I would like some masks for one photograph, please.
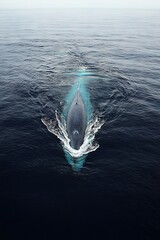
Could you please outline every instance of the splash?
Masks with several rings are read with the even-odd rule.
[[[99,145],[95,140],[95,135],[102,126],[104,122],[99,117],[95,115],[93,115],[93,111],[92,106],[90,101],[90,97],[85,85],[86,85],[86,79],[89,74],[86,70],[87,69],[80,69],[75,75],[77,76],[75,84],[74,84],[69,93],[66,97],[65,101],[66,103],[61,114],[60,115],[56,109],[55,114],[55,120],[44,118],[42,120],[43,123],[51,133],[57,136],[61,141],[65,154],[67,160],[74,170],[79,170],[82,168],[88,153],[95,151],[99,146]],[[70,145],[70,140],[67,133],[66,126],[66,121],[67,115],[70,105],[77,90],[78,88],[80,92],[84,102],[87,113],[87,127],[85,131],[85,135],[83,143],[78,150],[73,149]]]

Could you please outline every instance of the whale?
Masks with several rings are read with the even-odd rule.
[[[85,132],[87,125],[87,117],[86,108],[82,97],[79,88],[73,97],[73,98],[70,104],[68,111],[66,122],[66,128],[68,136],[68,137],[70,141],[69,143],[72,148],[76,150],[79,150],[84,141]]]

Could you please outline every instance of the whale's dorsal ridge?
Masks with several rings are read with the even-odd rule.
[[[78,88],[78,90],[70,105],[67,116],[67,130],[68,136],[70,140],[70,146],[75,149],[78,150],[82,144],[84,140],[84,137],[87,124],[87,121],[85,105],[80,92]]]
[[[78,105],[79,97],[79,89],[78,89],[76,102],[76,105]]]

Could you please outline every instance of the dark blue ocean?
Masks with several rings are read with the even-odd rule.
[[[155,240],[160,239],[160,10],[110,10],[100,9],[84,10],[50,10],[45,10],[0,10],[0,17],[0,240],[11,240],[25,239],[29,240],[72,239],[141,240]],[[96,140],[100,146],[97,150],[88,155],[84,164],[80,171],[74,171],[67,161],[59,139],[48,131],[40,119],[46,116],[54,119],[54,113],[57,109],[61,110],[65,97],[75,82],[75,72],[82,66],[88,69],[91,73],[87,88],[94,112],[98,113],[105,123],[96,135]]]

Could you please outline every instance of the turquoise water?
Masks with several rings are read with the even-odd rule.
[[[90,99],[90,95],[87,89],[87,85],[89,81],[89,77],[91,73],[88,71],[86,70],[80,69],[75,72],[75,82],[67,95],[65,99],[66,104],[65,104],[63,112],[63,115],[66,117],[71,103],[78,89],[79,89],[82,99],[83,99],[86,110],[87,116],[87,121],[89,122],[92,118],[93,114],[93,110],[92,105]],[[73,72],[72,75],[73,76],[74,76]]]
[[[65,105],[63,111],[63,115],[65,119],[67,118],[67,114],[73,99],[78,90],[80,91],[80,94],[84,103],[86,111],[87,117],[87,122],[91,121],[91,120],[93,116],[93,108],[90,99],[90,95],[88,91],[87,90],[87,85],[89,80],[88,75],[89,77],[91,73],[85,69],[78,69],[75,73],[70,74],[75,77],[75,82],[67,95],[65,99]],[[87,154],[77,158],[72,157],[66,150],[65,152],[65,156],[69,164],[72,166],[73,170],[78,171],[82,168],[85,162],[87,155]]]

